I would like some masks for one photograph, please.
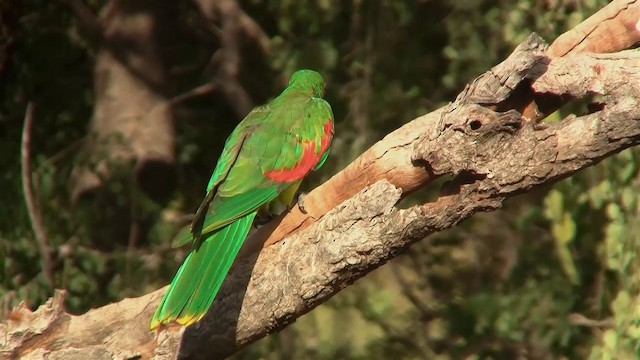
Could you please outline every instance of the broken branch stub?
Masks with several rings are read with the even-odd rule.
[[[454,181],[458,188],[471,185],[476,196],[501,199],[508,195],[525,191],[532,187],[565,177],[612,154],[638,143],[640,111],[637,105],[640,98],[640,53],[636,51],[625,51],[615,54],[571,54],[564,58],[545,58],[546,46],[538,36],[532,35],[504,62],[482,75],[463,91],[456,101],[443,110],[437,124],[418,141],[414,149],[413,160],[427,164],[434,175],[452,174],[458,176]],[[559,122],[548,124],[538,124],[528,121],[516,110],[498,111],[496,105],[509,100],[523,86],[538,94],[567,95],[577,99],[593,94],[602,95],[604,104],[601,110],[581,117],[571,116]],[[516,70],[509,78],[500,75],[509,68],[502,65],[511,63]]]
[[[609,55],[572,54],[564,59],[540,57],[540,47],[532,43],[519,48],[525,62],[533,65],[514,72],[520,75],[507,81],[494,73],[486,75],[487,86],[479,86],[481,80],[477,80],[453,104],[414,120],[375,145],[346,176],[343,171],[334,177],[333,187],[315,193],[317,198],[330,198],[323,206],[334,210],[319,212],[318,220],[298,223],[308,225],[308,229],[284,232],[286,239],[236,262],[209,313],[196,325],[182,333],[180,327],[167,327],[153,334],[148,331],[149,320],[164,291],[159,290],[136,299],[128,299],[93,310],[79,316],[70,316],[61,309],[54,322],[45,308],[32,316],[41,316],[47,330],[32,322],[28,324],[9,323],[5,339],[13,340],[0,349],[0,357],[5,354],[29,358],[70,358],[70,352],[81,358],[158,359],[188,358],[193,359],[230,355],[252,342],[286,326],[331,297],[353,281],[372,271],[414,243],[435,232],[452,227],[475,213],[499,208],[504,199],[543,184],[550,184],[617,152],[640,143],[640,51],[627,51]],[[523,89],[538,94],[565,94],[580,98],[593,93],[602,94],[603,105],[599,111],[579,117],[572,116],[553,124],[537,124],[524,120],[514,108],[500,108]],[[394,206],[406,192],[427,185],[434,175],[456,174],[459,185],[456,192],[441,196],[434,202],[403,209]],[[536,64],[545,64],[546,71],[540,75]],[[26,328],[33,330],[28,337],[21,337]],[[479,97],[477,92],[495,88]],[[393,163],[402,168],[399,173]]]
[[[555,88],[547,89],[550,94],[562,93],[565,85],[577,81],[584,84],[595,75],[582,67],[580,74],[572,72],[570,64],[590,61],[595,55],[583,54],[567,63],[567,70],[540,52],[546,45],[534,34],[511,56],[528,65],[518,71],[518,78],[495,76],[496,68],[482,81],[496,81],[489,88],[497,89],[495,98],[482,94],[483,104],[473,103],[475,91],[487,91],[485,87],[469,87],[457,101],[412,128],[415,132],[404,145],[412,145],[411,160],[416,166],[425,165],[426,173],[437,175],[450,174],[458,175],[457,192],[441,196],[437,201],[401,210],[394,205],[402,197],[401,189],[388,181],[379,181],[332,210],[307,229],[288,236],[285,240],[263,249],[256,260],[241,259],[231,272],[211,310],[198,326],[186,330],[180,353],[186,357],[201,358],[206,348],[212,345],[226,356],[254,341],[289,324],[295,319],[331,297],[349,283],[378,267],[412,244],[435,232],[452,227],[478,212],[498,209],[506,198],[543,184],[550,184],[596,162],[611,154],[640,143],[640,95],[634,95],[630,87],[638,88],[640,82],[624,89],[625,94],[617,90],[620,86],[614,79],[626,71],[621,59],[597,60],[605,70],[613,72],[601,86],[608,102],[602,111],[580,117],[571,117],[553,124],[537,124],[522,118],[519,112],[512,109],[497,111],[495,105],[507,100],[525,86],[529,91],[544,76],[556,82]],[[329,250],[338,257],[326,256]],[[621,58],[629,59],[629,54],[622,54]],[[247,283],[246,292],[240,284]],[[636,64],[632,71],[640,72]],[[362,210],[377,209],[375,213]]]

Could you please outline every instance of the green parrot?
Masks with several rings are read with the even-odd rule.
[[[207,187],[206,196],[197,211],[191,226],[178,233],[173,243],[185,243],[193,240],[193,247],[183,262],[155,312],[150,324],[151,330],[174,321],[182,325],[190,325],[200,320],[210,307],[243,243],[258,212],[272,213],[289,207],[303,178],[312,170],[318,169],[325,161],[328,156],[334,132],[333,115],[330,105],[323,99],[325,84],[321,74],[311,70],[298,70],[292,76],[288,85],[281,94],[265,105],[254,108],[238,125],[228,138]]]

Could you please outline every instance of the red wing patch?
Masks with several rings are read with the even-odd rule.
[[[324,130],[324,136],[322,140],[321,141],[321,148],[320,155],[324,154],[328,149],[330,145],[332,139],[333,133],[333,123],[332,119],[328,119],[323,128]]]
[[[324,131],[324,136],[321,141],[319,154],[315,152],[316,146],[316,141],[305,141],[303,144],[303,153],[300,161],[291,168],[287,169],[281,169],[268,171],[264,175],[271,180],[279,182],[293,182],[302,179],[318,162],[329,147],[330,145],[333,133],[333,122],[330,118],[323,127]]]

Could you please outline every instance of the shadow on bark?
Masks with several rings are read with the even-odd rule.
[[[259,255],[264,235],[268,235],[275,227],[269,227],[259,231],[253,231],[245,241],[237,259],[220,289],[218,294],[223,294],[227,296],[218,296],[207,313],[201,321],[189,327],[185,331],[180,344],[179,359],[222,359],[234,354],[241,345],[236,342],[238,326],[238,320],[245,301],[245,294]],[[218,324],[225,324],[225,326],[215,326]],[[210,348],[212,344],[216,344],[214,348]],[[274,327],[273,331],[278,331]]]

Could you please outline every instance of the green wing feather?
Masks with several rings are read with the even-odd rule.
[[[317,170],[322,167],[322,166],[326,161],[330,153],[330,146],[325,152],[317,164],[313,169],[314,171]]]

